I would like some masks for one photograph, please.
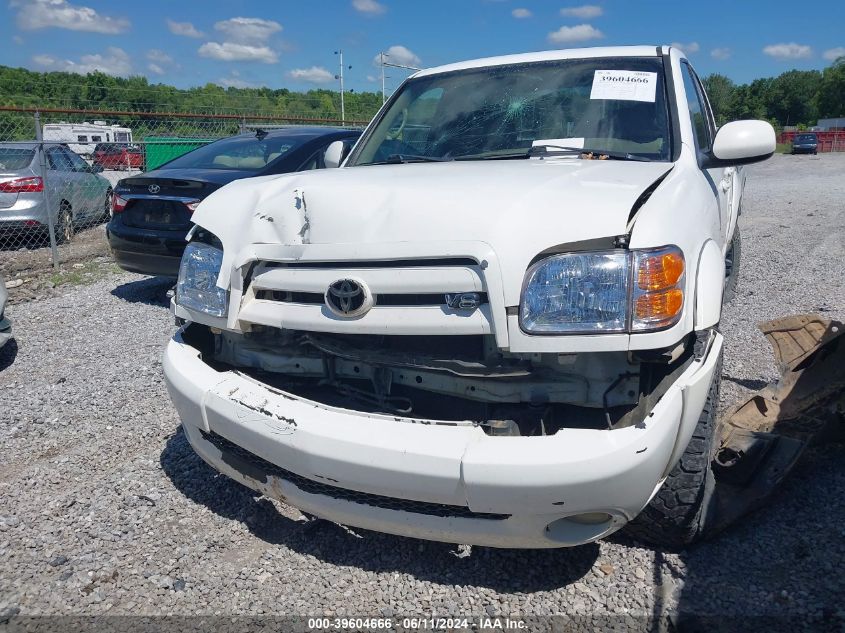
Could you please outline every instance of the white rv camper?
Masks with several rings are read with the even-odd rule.
[[[62,122],[43,125],[43,140],[48,141],[67,143],[71,150],[81,155],[88,156],[92,154],[96,145],[100,143],[110,142],[121,143],[132,143],[132,129],[115,125],[109,125],[104,121],[95,121],[91,123],[87,122],[79,123],[68,123]]]

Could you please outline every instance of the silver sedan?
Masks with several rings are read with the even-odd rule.
[[[71,240],[76,228],[108,219],[112,189],[108,180],[96,173],[101,168],[92,166],[64,145],[44,143],[43,147],[46,175],[44,172],[38,144],[33,142],[15,143],[0,143],[0,236],[17,235],[35,232],[46,234],[48,230],[48,217],[54,224],[57,241],[61,243]]]

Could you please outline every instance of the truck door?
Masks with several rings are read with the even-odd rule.
[[[681,65],[686,95],[697,152],[707,152],[711,149],[716,130],[714,119],[706,96],[698,78],[689,64],[684,61]],[[735,180],[737,176],[736,167],[718,167],[704,170],[710,183],[719,208],[720,231],[723,239],[723,250],[727,247],[736,223],[736,211],[734,201]]]

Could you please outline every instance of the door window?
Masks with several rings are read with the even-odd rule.
[[[687,63],[682,63],[682,73],[691,123],[697,146],[700,151],[709,151],[712,145],[712,130],[708,107],[702,91],[692,69]]]
[[[73,168],[69,159],[61,149],[62,148],[53,148],[47,149],[46,153],[50,169],[62,171],[71,171]]]
[[[67,159],[71,166],[72,170],[81,172],[85,172],[89,171],[87,162],[83,159],[77,154],[68,150],[64,150],[64,154],[66,155]]]

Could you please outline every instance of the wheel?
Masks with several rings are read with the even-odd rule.
[[[75,234],[75,230],[71,208],[67,203],[63,202],[60,207],[58,218],[55,228],[56,242],[59,244],[64,244],[70,242]]]
[[[667,477],[663,485],[651,501],[635,519],[626,526],[626,531],[638,540],[657,546],[672,549],[679,549],[698,540],[701,536],[704,501],[713,488],[714,480],[710,465],[718,446],[716,411],[718,404],[721,379],[722,358],[720,352],[706,401],[689,444],[679,460]]]
[[[738,284],[741,255],[741,237],[739,225],[735,227],[734,234],[725,257],[725,282],[723,294],[723,303],[727,303],[733,300],[736,294],[736,289]]]
[[[106,192],[103,211],[101,221],[107,221],[110,219],[112,202],[113,190],[109,187]]]

